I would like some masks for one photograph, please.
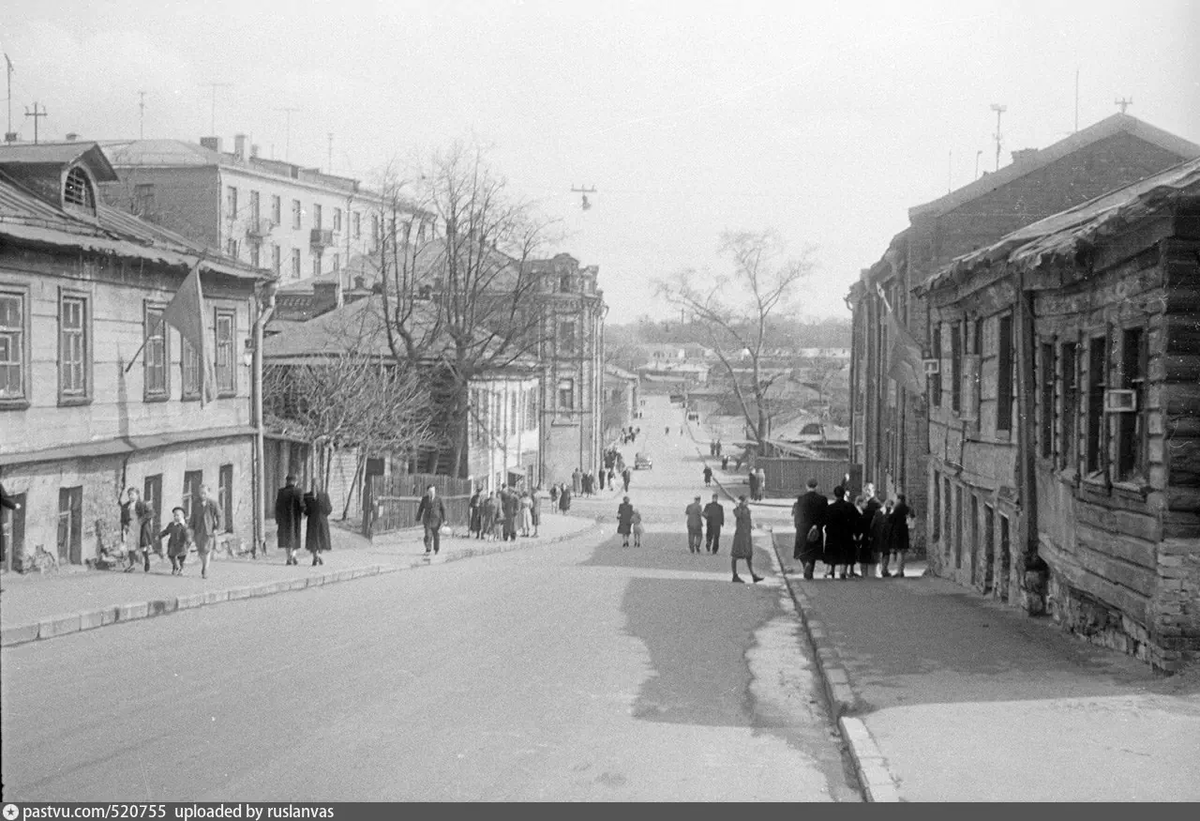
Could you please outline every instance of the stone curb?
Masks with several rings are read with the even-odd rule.
[[[840,734],[850,752],[863,797],[868,802],[901,802],[896,781],[889,768],[886,760],[864,722],[853,714],[860,706],[860,699],[852,685],[850,677],[822,620],[816,616],[810,600],[795,577],[780,573],[793,600],[816,660],[816,666],[830,713],[835,719]],[[771,539],[771,547],[778,568],[782,571],[784,557],[780,555],[773,531],[769,531]]]
[[[133,621],[214,604],[255,598],[432,565],[430,558],[420,557],[405,564],[377,564],[329,571],[315,575],[182,595],[177,597],[137,602],[42,618],[34,622],[0,628],[0,647],[8,647],[75,633],[108,625]],[[539,545],[555,544],[587,533],[589,528],[585,527],[574,532],[544,539],[521,541],[469,548],[439,558],[438,564],[497,553],[504,553]]]

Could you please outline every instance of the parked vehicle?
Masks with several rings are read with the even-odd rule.
[[[634,469],[652,469],[652,461],[649,454],[642,452],[635,455]]]

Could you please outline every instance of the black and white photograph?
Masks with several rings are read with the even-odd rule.
[[[24,821],[57,806],[143,819],[373,817],[403,803],[1200,803],[1200,1],[987,0],[811,3],[755,0],[8,0],[0,13],[5,100],[0,172],[0,794],[5,821]]]

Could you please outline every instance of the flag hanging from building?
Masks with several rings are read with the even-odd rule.
[[[898,322],[890,305],[886,304],[886,319],[889,341],[888,364],[888,376],[893,379],[910,392],[923,395],[926,389],[923,359],[921,346],[906,328]]]
[[[206,314],[200,279],[200,261],[198,261],[163,313],[163,321],[178,330],[181,336],[191,347],[198,359],[197,377],[199,381],[199,395],[202,406],[215,398],[216,383],[213,362],[205,331],[205,318]]]

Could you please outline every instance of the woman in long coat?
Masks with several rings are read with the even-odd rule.
[[[560,512],[564,513],[569,512],[571,500],[571,489],[564,483],[561,489],[559,499],[559,506]]]
[[[469,535],[479,536],[481,524],[481,507],[482,497],[480,489],[476,488],[469,500],[469,510],[468,529]]]
[[[481,522],[480,537],[488,541],[492,540],[498,511],[498,505],[494,493],[489,493],[487,497],[483,502],[481,506]]]
[[[156,549],[153,525],[153,512],[149,505],[141,500],[139,491],[132,487],[127,490],[127,502],[121,506],[121,519],[124,545],[128,555],[129,565],[124,572],[132,572],[140,556],[143,562],[144,573],[150,570],[149,556],[151,551]]]
[[[762,581],[762,577],[755,574],[752,567],[753,546],[751,533],[752,527],[751,512],[748,506],[746,495],[741,495],[733,512],[735,519],[735,531],[732,544],[731,555],[732,582],[739,583],[743,582],[737,571],[737,563],[739,559],[744,560],[754,582]]]
[[[328,516],[332,511],[331,501],[327,493],[322,490],[310,491],[303,496],[304,512],[307,518],[307,522],[305,546],[312,554],[312,566],[323,564],[320,552],[331,550],[331,539],[328,520]]]
[[[629,538],[632,529],[633,509],[628,496],[624,496],[623,501],[619,504],[617,512],[618,524],[617,532],[623,537],[623,547],[629,547]]]
[[[889,546],[897,561],[897,571],[894,575],[903,577],[907,551],[910,545],[908,520],[912,517],[911,510],[907,504],[905,494],[897,494],[896,503],[889,517]]]

